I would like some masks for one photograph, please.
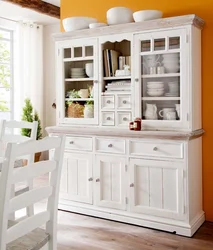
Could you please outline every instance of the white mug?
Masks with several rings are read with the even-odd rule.
[[[176,120],[176,112],[174,111],[170,112],[167,112],[166,115],[167,120]]]
[[[159,111],[159,115],[162,117],[163,117],[164,120],[168,120],[167,113],[171,112],[175,112],[175,108],[163,108],[163,109]]]

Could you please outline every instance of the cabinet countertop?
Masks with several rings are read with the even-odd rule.
[[[85,127],[63,126],[52,126],[50,127],[46,127],[46,132],[47,130],[48,134],[54,133],[61,134],[67,134],[79,136],[102,136],[113,137],[134,138],[140,138],[161,139],[182,140],[191,140],[201,136],[204,134],[204,130],[202,129],[190,132],[188,131],[153,131],[147,130],[137,131],[133,131],[125,129],[115,129],[91,127]]]

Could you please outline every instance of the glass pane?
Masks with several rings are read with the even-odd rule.
[[[154,39],[154,50],[156,51],[161,50],[165,50],[165,39],[163,38],[161,39]]]
[[[11,72],[10,71],[10,67],[7,65],[1,65],[0,63],[0,87],[2,87],[9,88],[10,86],[10,76]]]
[[[75,47],[74,50],[74,58],[81,57],[82,57],[82,47]]]
[[[180,47],[180,37],[170,37],[169,40],[169,49],[179,49]]]
[[[93,56],[93,46],[86,46],[85,49],[85,56]]]
[[[161,56],[159,55],[144,55],[146,56],[142,56],[142,75],[145,74],[157,74],[157,70],[158,66],[161,66],[160,60],[161,62]]]
[[[64,58],[71,58],[71,48],[67,48],[65,49],[64,50]]]
[[[149,40],[144,40],[146,41],[141,41],[141,52],[144,52],[151,51],[151,41]]]
[[[5,41],[1,41],[0,39],[0,63],[9,63],[10,61],[10,42]]]
[[[0,28],[0,38],[10,39],[11,33],[9,31],[1,30]]]
[[[0,120],[4,120],[2,119],[6,120],[10,120],[11,118],[11,113],[9,112],[0,112]]]
[[[0,88],[0,111],[7,112],[5,111],[10,111],[10,89]]]

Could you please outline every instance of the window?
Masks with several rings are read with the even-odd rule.
[[[4,119],[9,120],[13,119],[13,87],[13,31],[1,28],[0,29],[0,119]]]

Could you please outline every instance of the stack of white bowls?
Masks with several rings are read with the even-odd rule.
[[[162,55],[163,61],[162,61],[164,66],[167,73],[178,73],[180,69],[179,60],[179,53],[171,53],[169,54],[164,54]]]
[[[156,97],[161,96],[164,94],[164,83],[162,82],[156,82],[158,81],[154,82],[155,81],[151,82],[147,82],[147,94],[150,96]]]
[[[73,68],[69,69],[71,70],[71,78],[83,78],[87,77],[85,71],[85,69],[83,68]]]

